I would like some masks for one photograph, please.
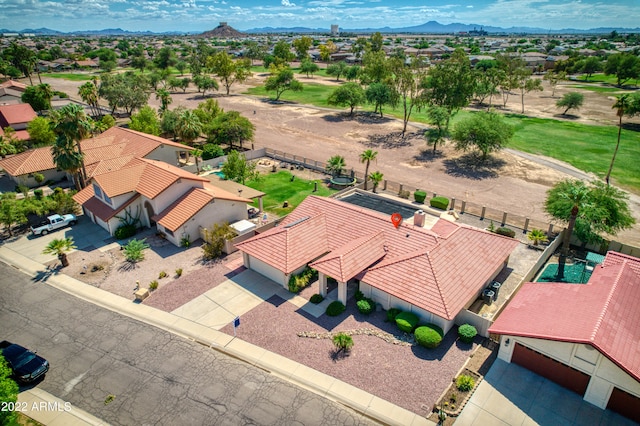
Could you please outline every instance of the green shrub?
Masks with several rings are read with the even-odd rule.
[[[202,146],[202,154],[201,158],[205,161],[219,157],[224,156],[224,151],[218,144],[207,143]]]
[[[165,271],[161,271],[159,274],[159,279],[161,279],[167,277],[167,273]]]
[[[190,237],[187,233],[186,235],[182,237],[180,242],[180,246],[186,248],[190,247],[191,243],[190,241]]]
[[[409,199],[410,195],[410,191],[406,190],[401,190],[398,195],[400,198],[405,199]]]
[[[436,196],[430,200],[430,206],[431,206],[438,209],[447,210],[450,201],[448,198],[441,196]]]
[[[150,282],[149,287],[150,290],[154,290],[158,288],[158,284],[159,285],[157,280],[154,280]]]
[[[177,268],[175,271],[176,276],[179,277],[182,275],[183,271],[183,269],[181,268]]]
[[[509,228],[504,227],[500,227],[496,229],[495,233],[499,234],[500,235],[506,236],[514,238],[515,236],[515,231]]]
[[[475,327],[469,324],[463,324],[465,325],[461,325],[458,329],[458,335],[461,341],[465,343],[472,343],[474,339],[477,334],[477,331]]]
[[[115,230],[114,235],[116,239],[125,239],[131,237],[136,234],[137,229],[136,229],[135,225],[131,224],[126,224],[120,226]]]
[[[42,189],[36,189],[33,191],[34,193],[35,198],[39,200],[42,199],[44,194]]]
[[[475,380],[470,376],[466,375],[460,375],[456,380],[456,386],[458,390],[462,392],[466,392],[470,391],[474,388],[475,384]]]
[[[396,324],[400,330],[409,333],[413,332],[419,321],[419,319],[417,315],[411,312],[401,312],[396,316],[395,320]]]
[[[27,195],[29,191],[29,187],[28,187],[24,185],[16,185],[15,188],[15,192],[17,193],[21,193],[26,196]]]
[[[344,312],[346,308],[344,304],[343,304],[339,301],[334,301],[328,305],[326,310],[326,314],[329,316],[337,316]]]
[[[321,295],[319,294],[315,294],[310,297],[310,302],[316,304],[317,304],[321,303],[324,299],[325,298]]]
[[[391,308],[387,311],[386,316],[386,322],[395,322],[397,315],[401,313],[402,312],[400,309],[396,308]]]
[[[353,338],[349,335],[345,333],[340,332],[333,336],[332,340],[336,348],[339,350],[349,351],[354,345]]]
[[[144,250],[150,247],[149,246],[143,238],[143,240],[132,239],[128,244],[124,246],[124,255],[126,260],[131,263],[134,264],[143,260],[144,258]]]
[[[364,299],[357,301],[357,307],[360,313],[367,315],[371,313],[375,310],[375,306],[376,306],[374,301],[368,298],[364,298]]]
[[[432,324],[427,324],[429,325],[418,327],[415,331],[415,338],[417,343],[422,346],[428,348],[432,349],[438,347],[442,341],[443,337],[443,330],[436,325]]]
[[[355,294],[354,297],[356,301],[360,301],[364,299],[365,297],[362,291],[358,290]]]
[[[43,174],[39,173],[34,173],[34,181],[35,179],[36,183],[41,184],[44,180],[45,178]]]
[[[423,204],[426,198],[427,194],[425,191],[421,190],[416,190],[414,193],[414,198],[416,202]]]
[[[318,273],[314,268],[306,267],[300,274],[291,276],[288,283],[288,288],[290,292],[294,293],[298,293],[309,285],[318,278]]]

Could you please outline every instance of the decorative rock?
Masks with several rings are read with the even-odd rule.
[[[341,333],[351,336],[358,335],[366,335],[380,338],[381,339],[390,344],[405,346],[412,346],[416,345],[413,335],[405,333],[401,336],[398,336],[375,329],[368,328],[359,329],[342,331]],[[303,337],[319,339],[332,339],[334,335],[339,332],[332,333],[328,332],[321,333],[315,332],[307,332],[303,331],[296,334],[300,337]]]

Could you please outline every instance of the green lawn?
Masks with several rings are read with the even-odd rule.
[[[608,84],[614,86],[617,84],[617,77],[614,75],[606,75],[602,73],[594,74],[586,81],[586,74],[569,81],[574,81],[590,83],[603,83]],[[626,86],[633,85],[637,85],[639,80],[630,80],[625,83]]]
[[[309,195],[329,196],[337,191],[329,188],[320,180],[312,181],[301,179],[296,177],[292,183],[291,179],[292,175],[289,171],[284,170],[276,173],[261,174],[259,180],[249,181],[244,184],[266,194],[263,198],[263,206],[265,211],[281,216],[289,213]],[[314,186],[314,182],[318,182],[318,192],[313,192]],[[284,201],[288,201],[289,207],[284,209],[282,206]],[[255,207],[258,205],[256,200]]]
[[[85,73],[42,73],[41,75],[44,77],[57,78],[69,80],[74,81],[88,81],[95,77],[93,75]]]
[[[597,85],[579,84],[575,84],[571,85],[568,85],[564,87],[576,88],[580,89],[587,90],[599,93],[606,93],[608,94],[621,92],[621,89],[610,87],[606,87]]]

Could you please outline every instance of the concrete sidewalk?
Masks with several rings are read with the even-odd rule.
[[[54,426],[83,426],[87,425],[96,426],[107,425],[109,424],[96,417],[38,388],[34,388],[20,392],[18,396],[18,401],[21,413],[36,421],[45,425]]]
[[[140,304],[86,284],[60,273],[47,269],[41,264],[13,251],[5,245],[0,248],[0,260],[31,276],[37,281],[45,282],[61,290],[94,304],[167,331],[193,340],[256,366],[306,389],[349,407],[381,423],[392,425],[433,425],[434,423],[425,418],[330,376],[246,342],[189,319]]]

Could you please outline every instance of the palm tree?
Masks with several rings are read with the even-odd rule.
[[[617,142],[610,165],[605,179],[608,186],[610,182],[610,177],[612,170],[620,144],[622,124],[623,115],[627,114],[630,104],[629,94],[624,94],[617,97],[616,103],[611,107],[616,110],[616,114],[619,119],[618,133],[617,138]]]
[[[202,124],[196,114],[190,110],[184,110],[179,116],[176,128],[176,133],[185,144],[191,144],[202,134]]]
[[[338,352],[343,351],[346,353],[352,348],[354,344],[353,339],[350,335],[341,332],[333,336],[333,342]]]
[[[543,230],[539,229],[532,229],[528,235],[527,236],[528,239],[532,241],[534,246],[538,246],[540,242],[547,242],[548,238],[546,234]]]
[[[51,148],[52,157],[54,162],[59,169],[66,171],[72,175],[74,180],[75,186],[77,190],[81,190],[84,186],[82,174],[84,155],[76,150],[76,146],[75,142],[64,135],[59,135],[55,143]]]
[[[194,149],[189,153],[193,156],[194,156],[196,165],[197,172],[198,176],[200,174],[199,163],[199,159],[203,154],[203,150],[201,149],[196,149],[198,148]]]
[[[376,190],[379,184],[383,179],[383,174],[379,171],[375,171],[369,175],[369,177],[373,183],[373,192],[376,193]]]
[[[98,100],[99,99],[98,90],[97,86],[95,82],[87,82],[79,87],[78,93],[83,101],[87,103],[90,106],[93,117],[97,117],[101,116],[101,111]]]
[[[584,182],[577,180],[565,180],[560,182],[548,191],[548,195],[545,204],[545,210],[551,215],[562,220],[566,218],[566,210],[570,210],[568,225],[564,235],[559,260],[558,272],[556,278],[561,281],[564,277],[564,271],[567,257],[569,253],[570,241],[580,209],[589,207],[589,196],[590,190]]]
[[[335,155],[329,159],[326,168],[327,172],[328,172],[334,177],[342,175],[346,166],[344,157],[339,155]]]
[[[49,243],[43,251],[42,254],[55,254],[60,261],[63,268],[69,265],[66,252],[72,250],[76,248],[72,237],[68,237],[63,239],[55,239],[49,242]]]
[[[160,114],[164,113],[167,109],[170,103],[171,104],[172,103],[172,99],[169,91],[163,88],[159,89],[156,93],[156,99],[161,101],[161,103]]]
[[[376,160],[378,152],[370,149],[363,151],[360,155],[360,162],[362,163],[366,163],[365,170],[365,174],[364,189],[366,192],[367,188],[367,181],[369,176],[369,172],[370,162]]]
[[[86,172],[84,162],[84,157],[81,147],[81,141],[91,136],[93,128],[92,122],[86,115],[83,108],[79,105],[75,104],[69,104],[56,111],[54,111],[50,114],[53,130],[58,136],[56,143],[59,147],[59,154],[65,153],[60,158],[64,160],[67,157],[74,157],[73,159],[69,158],[70,162],[65,162],[66,166],[80,160],[80,177],[78,181],[79,185],[78,189],[84,188],[86,179]],[[55,148],[51,147],[55,162],[56,153]],[[61,166],[56,163],[61,170],[72,170]],[[71,156],[71,151],[76,151],[78,156]]]

